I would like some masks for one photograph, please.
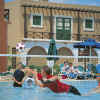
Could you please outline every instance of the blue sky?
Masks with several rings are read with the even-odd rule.
[[[87,5],[100,6],[100,0],[50,0],[48,1],[60,3],[64,3],[67,4],[65,3],[70,4],[74,4]],[[7,2],[12,1],[14,0],[5,0]]]

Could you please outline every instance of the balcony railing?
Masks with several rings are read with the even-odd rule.
[[[79,33],[73,33],[71,37],[71,42],[72,41],[78,41],[87,40],[88,38],[92,38],[96,40],[96,41],[100,41],[100,34],[98,33],[93,34],[89,33],[91,34],[82,33],[78,34]],[[30,32],[32,31],[28,32],[28,37],[26,38],[37,39],[50,39],[50,38],[52,34],[52,37],[56,39],[56,33],[44,32]],[[80,40],[78,38],[79,36]],[[66,40],[69,41],[70,41],[70,40]],[[63,34],[63,33],[62,32],[62,34]]]

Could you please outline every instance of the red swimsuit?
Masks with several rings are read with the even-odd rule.
[[[61,82],[58,80],[55,81],[50,83],[47,83],[49,84],[45,86],[47,87],[52,90],[52,91],[56,93],[60,93],[69,92],[70,86],[70,85],[65,84]],[[42,75],[40,74],[38,74],[38,79],[41,80],[42,79]],[[47,75],[47,79],[49,79],[54,76],[50,75]]]

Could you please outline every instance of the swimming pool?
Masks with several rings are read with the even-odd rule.
[[[57,94],[52,92],[48,89],[46,88],[42,88],[35,86],[34,87],[29,89],[27,88],[13,88],[12,86],[12,82],[0,82],[0,100],[100,100],[100,94],[95,94],[91,96],[74,96],[76,95],[61,93],[63,94]],[[91,89],[96,87],[97,83],[96,81],[63,81],[64,83],[71,84],[77,87],[81,93],[85,93],[89,91]]]

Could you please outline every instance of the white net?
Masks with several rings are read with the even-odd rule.
[[[52,58],[53,59],[57,58],[56,62],[55,60],[54,63],[54,64],[60,67],[61,64],[64,64],[64,62],[71,63],[74,65],[72,66],[79,66],[86,67],[90,64],[94,65],[95,66],[99,63],[100,57],[94,56],[78,56],[77,58],[73,56],[57,56],[43,55],[32,55],[18,54],[0,54],[0,57],[7,57],[8,62],[7,64],[8,66],[12,66],[12,67],[16,66],[17,63],[22,62],[25,66],[29,66],[33,65],[38,66],[43,66],[48,64],[48,58]]]

